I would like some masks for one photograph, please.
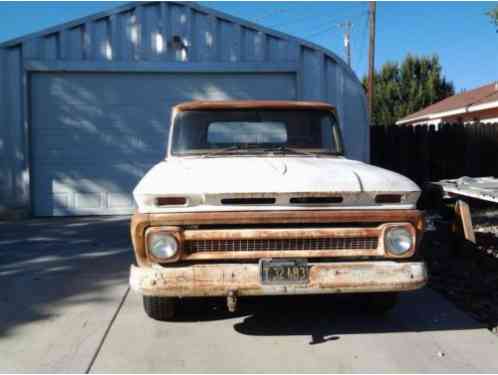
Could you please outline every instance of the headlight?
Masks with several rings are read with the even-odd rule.
[[[385,244],[387,251],[394,255],[402,255],[409,251],[412,247],[413,243],[413,238],[411,233],[407,229],[400,227],[395,227],[387,230],[385,234]]]
[[[174,257],[178,251],[178,243],[176,239],[173,235],[167,233],[157,232],[153,232],[148,237],[148,247],[151,254],[155,257],[159,259],[165,259]]]

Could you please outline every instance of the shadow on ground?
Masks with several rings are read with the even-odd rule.
[[[102,217],[94,218],[32,220],[14,223],[0,223],[0,277],[2,284],[0,291],[0,337],[8,335],[14,328],[36,321],[59,318],[56,306],[105,302],[105,289],[127,283],[129,265],[133,260],[129,235],[129,217]],[[473,329],[482,327],[431,290],[421,290],[403,295],[398,306],[386,316],[376,316],[368,314],[362,295],[311,296],[240,298],[238,311],[234,314],[227,312],[225,299],[185,299],[181,301],[176,322],[197,322],[241,318],[233,327],[237,332],[247,335],[308,335],[312,337],[311,344],[334,340],[341,334],[405,332]]]
[[[361,295],[305,296],[281,296],[241,298],[236,313],[228,313],[224,299],[185,299],[180,302],[175,322],[185,322],[208,321],[237,318],[242,319],[234,325],[234,329],[241,334],[260,336],[307,335],[311,337],[310,345],[339,340],[340,335],[351,334],[437,331],[475,329],[482,328],[480,324],[455,308],[451,304],[429,289],[424,289],[419,291],[409,292],[402,295],[397,306],[387,314],[381,315],[370,312],[365,297]]]
[[[106,294],[98,292],[118,284],[127,283],[129,265],[133,261],[130,242],[128,217],[100,217],[102,218],[42,219],[0,223],[0,278],[2,285],[0,289],[0,338],[6,336],[15,329],[23,325],[42,320],[49,320],[57,318],[57,307],[66,304],[84,304],[88,302],[97,302]]]

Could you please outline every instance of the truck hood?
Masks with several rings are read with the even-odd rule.
[[[140,207],[144,196],[197,196],[202,201],[202,196],[249,194],[253,196],[259,194],[318,193],[366,193],[383,192],[416,193],[418,198],[419,187],[413,182],[400,174],[360,162],[338,157],[302,157],[298,156],[272,157],[233,156],[227,157],[192,158],[174,158],[158,163],[144,176],[134,191],[135,198]]]

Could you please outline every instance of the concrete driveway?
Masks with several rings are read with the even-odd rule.
[[[498,338],[431,290],[426,289],[404,295],[398,307],[385,317],[369,316],[362,312],[356,296],[338,296],[244,299],[237,314],[227,314],[223,300],[185,300],[180,307],[179,318],[173,322],[163,323],[148,319],[142,309],[140,297],[127,291],[128,265],[133,261],[128,232],[129,217],[108,218],[50,219],[0,224],[0,371],[133,372],[252,372],[259,371],[282,372],[413,371],[498,371]]]

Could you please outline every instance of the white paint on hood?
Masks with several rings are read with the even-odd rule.
[[[204,197],[210,195],[257,194],[274,195],[294,193],[357,193],[386,192],[411,193],[412,201],[415,193],[417,200],[420,191],[419,187],[413,182],[400,174],[360,162],[338,157],[280,156],[231,156],[229,157],[195,157],[171,158],[156,165],[145,175],[134,190],[134,196],[141,212],[150,212],[195,211],[208,209]],[[193,197],[192,202],[199,203],[192,207],[160,208],[144,204],[145,197],[180,196]],[[275,205],[263,207],[260,206],[256,209],[277,209]],[[404,201],[405,205],[413,206],[415,202]],[[218,206],[216,210],[230,208],[226,206]],[[231,208],[241,211],[241,206]]]

